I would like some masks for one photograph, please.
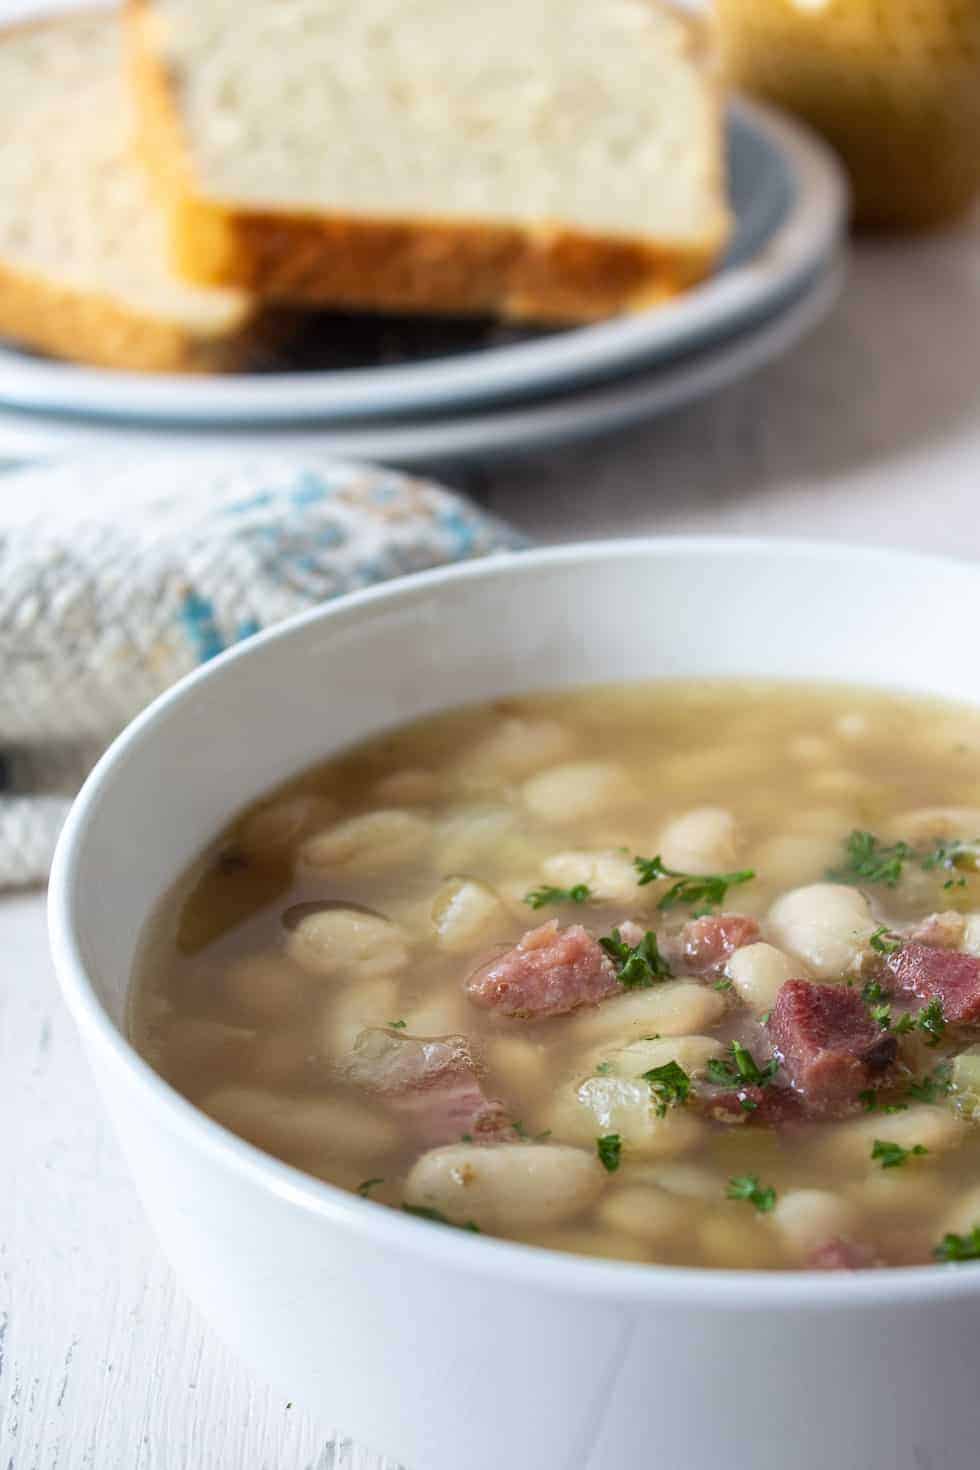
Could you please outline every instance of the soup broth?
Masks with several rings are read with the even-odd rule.
[[[980,711],[920,699],[839,688],[704,681],[601,687],[509,699],[416,722],[327,761],[248,810],[219,837],[161,906],[148,929],[132,990],[131,1035],[145,1058],[182,1093],[235,1133],[313,1175],[429,1221],[595,1256],[716,1268],[859,1268],[980,1258],[980,852]]]

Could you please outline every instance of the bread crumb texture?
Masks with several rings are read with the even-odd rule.
[[[721,109],[711,52],[694,22],[645,0],[473,0],[295,0],[243,7],[234,0],[129,0],[142,144],[170,199],[173,246],[181,269],[200,280],[233,282],[288,299],[406,309],[499,310],[514,316],[590,317],[671,294],[708,272],[727,236]]]

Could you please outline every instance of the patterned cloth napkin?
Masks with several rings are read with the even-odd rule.
[[[522,536],[460,497],[429,482],[374,467],[339,464],[320,458],[221,457],[212,455],[144,460],[111,458],[13,473],[0,478],[0,889],[43,882],[70,799],[104,747],[146,703],[184,674],[236,642],[292,614],[352,590],[403,574],[525,545]]]

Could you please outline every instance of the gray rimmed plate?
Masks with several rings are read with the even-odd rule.
[[[771,109],[740,101],[731,104],[728,123],[729,184],[736,229],[727,255],[711,278],[659,308],[582,327],[536,332],[485,322],[322,314],[303,349],[304,366],[211,378],[134,374],[92,369],[0,348],[0,406],[153,425],[303,426],[419,414],[436,415],[553,393],[664,363],[742,332],[798,292],[836,250],[846,221],[847,190],[839,167],[827,149],[805,129]]]
[[[272,424],[235,428],[220,424],[167,425],[38,414],[0,408],[0,457],[9,463],[56,459],[83,453],[136,450],[150,454],[178,451],[225,453],[250,447],[256,452],[318,452],[403,466],[485,462],[497,457],[524,455],[566,442],[610,434],[665,413],[717,391],[783,353],[818,323],[837,300],[843,276],[843,262],[836,256],[787,303],[743,331],[674,360],[596,383],[516,403],[452,407],[446,414],[407,415],[399,419],[357,419],[349,423]]]

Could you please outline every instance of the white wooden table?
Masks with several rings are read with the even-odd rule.
[[[27,895],[0,904],[0,1470],[377,1470],[385,1464],[253,1381],[198,1320],[178,1290],[144,1222],[55,987],[44,936],[43,899]],[[827,537],[980,555],[980,216],[971,226],[937,239],[861,245],[844,300],[832,319],[787,359],[711,401],[621,438],[475,476],[468,487],[541,540],[568,540],[644,532],[729,531]]]

